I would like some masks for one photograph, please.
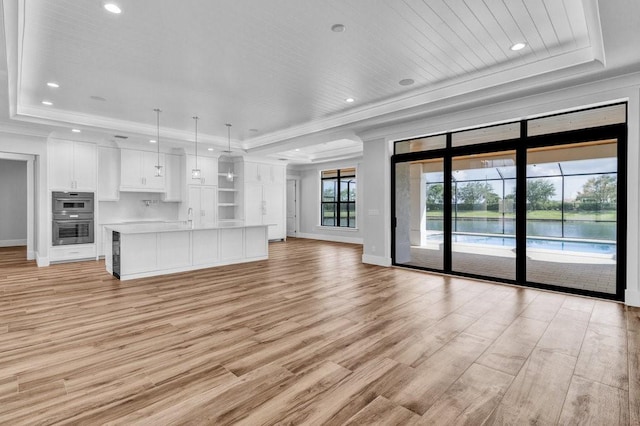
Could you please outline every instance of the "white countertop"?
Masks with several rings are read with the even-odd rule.
[[[105,228],[124,234],[132,234],[151,233],[166,232],[189,231],[208,230],[217,229],[250,228],[270,226],[271,225],[252,225],[248,226],[230,222],[229,224],[223,223],[219,224],[216,226],[206,226],[194,227],[184,222],[167,222],[163,223],[154,222],[150,223],[112,224],[104,224]]]

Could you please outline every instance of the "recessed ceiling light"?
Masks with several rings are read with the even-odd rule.
[[[43,100],[41,103],[44,105],[48,106],[52,106],[53,104],[53,103],[49,101]]]
[[[345,99],[345,102],[349,103],[353,103],[355,100],[355,99],[350,97],[350,98]]]
[[[333,26],[332,24],[331,30],[334,32],[344,32],[346,29],[345,25],[341,24],[334,24]]]
[[[154,144],[158,142],[157,141],[153,139],[152,139],[150,140],[149,141],[149,142]]]
[[[60,87],[58,83],[54,82],[48,82],[47,85],[48,86],[52,88],[58,88]]]
[[[526,43],[519,42],[512,45],[510,49],[513,51],[518,51],[523,49],[526,45]]]
[[[81,130],[79,129],[72,129],[70,130],[74,133],[81,133]]]
[[[214,151],[214,149],[212,148],[208,148],[208,151]]]
[[[120,7],[117,4],[109,2],[104,4],[104,8],[109,12],[113,13],[114,14],[120,14],[122,11]]]
[[[416,82],[412,79],[408,78],[407,79],[403,79],[399,81],[399,85],[404,86],[409,86],[414,84]]]
[[[295,149],[296,152],[299,152],[301,150],[299,149]]]

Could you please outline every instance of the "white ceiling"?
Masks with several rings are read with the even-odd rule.
[[[232,123],[233,144],[249,151],[323,131],[328,131],[435,100],[577,66],[604,62],[607,38],[617,41],[618,31],[636,22],[624,13],[640,12],[637,0],[601,0],[599,9],[596,0],[218,0],[119,0],[123,13],[116,16],[105,11],[100,0],[2,0],[9,72],[7,86],[13,119],[142,137],[155,134],[155,107],[161,108],[162,133],[175,140],[193,140],[193,115],[199,115],[200,141],[226,146],[226,122]],[[302,146],[298,152],[288,143],[272,155],[303,163],[362,151],[360,139],[340,137],[315,142],[319,147]],[[516,53],[508,48],[521,40],[528,45]],[[345,24],[346,32],[331,32],[333,24]],[[416,80],[412,86],[398,85],[403,78]],[[630,51],[619,52],[616,66],[629,65],[619,58]],[[46,86],[49,80],[61,84],[57,90]],[[42,100],[52,101],[54,106],[41,105]],[[356,98],[351,104],[344,102],[349,97]]]

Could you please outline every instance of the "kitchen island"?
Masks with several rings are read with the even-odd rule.
[[[126,280],[194,270],[224,265],[268,259],[268,225],[247,226],[232,224],[225,226],[208,226],[195,228],[185,223],[141,223],[137,224],[105,225],[105,262],[107,271],[122,280]]]

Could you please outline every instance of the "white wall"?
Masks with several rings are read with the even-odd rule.
[[[299,179],[299,218],[300,225],[298,237],[350,243],[362,244],[363,232],[362,221],[363,191],[367,184],[361,177],[361,158],[336,162],[329,162],[318,164],[290,167],[287,178]],[[356,220],[357,229],[320,227],[320,171],[348,167],[356,167],[357,179]]]
[[[362,134],[364,149],[363,176],[367,183],[362,210],[366,211],[365,222],[363,262],[378,264],[390,262],[390,201],[391,195],[389,168],[391,153],[391,141],[504,121],[516,120],[542,114],[621,100],[628,101],[628,160],[627,169],[628,179],[627,208],[627,265],[625,303],[640,307],[639,259],[640,223],[640,183],[638,170],[640,166],[640,72],[620,77],[589,83],[492,104],[483,104],[482,99],[466,99],[475,107],[466,109],[462,107],[457,112],[375,129]]]
[[[6,160],[0,159],[0,247],[13,246],[25,246],[27,243],[27,161]]]

